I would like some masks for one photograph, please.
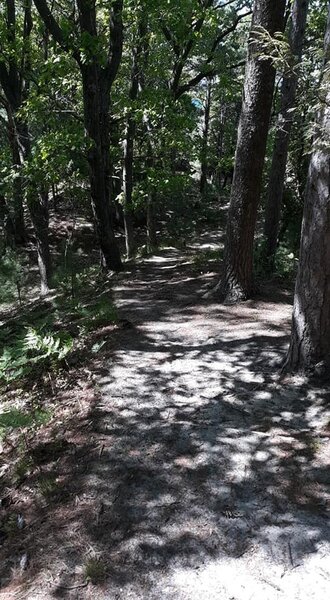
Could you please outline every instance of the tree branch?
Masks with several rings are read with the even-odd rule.
[[[179,57],[180,53],[180,47],[173,34],[171,31],[163,21],[160,17],[161,25],[161,29],[163,33],[165,38],[171,45],[174,52],[177,57]]]
[[[44,23],[46,27],[53,37],[58,44],[65,50],[69,50],[63,31],[53,16],[51,11],[47,4],[47,0],[34,0],[34,3],[40,16]]]
[[[215,68],[208,70],[207,67],[212,61],[214,57],[215,52],[219,44],[231,33],[235,30],[242,19],[252,13],[252,10],[238,16],[231,25],[227,29],[223,31],[217,36],[212,45],[211,50],[209,55],[202,66],[199,73],[189,80],[187,83],[177,87],[175,94],[176,100],[181,96],[188,91],[206,77],[213,76],[216,74]],[[236,65],[229,68],[234,68],[241,65],[240,63]],[[246,63],[244,61],[242,64]]]
[[[210,77],[214,77],[217,73],[218,72],[214,69],[210,68],[208,71],[204,72],[200,72],[195,76],[189,80],[186,84],[184,84],[179,87],[175,96],[176,99],[180,98],[183,94],[187,92],[205,78]]]
[[[187,59],[194,45],[195,41],[195,35],[200,32],[204,23],[206,15],[206,10],[212,6],[214,0],[199,0],[200,5],[203,10],[203,14],[196,20],[195,24],[190,26],[191,31],[190,36],[177,61],[174,66],[172,78],[170,85],[170,88],[173,93],[176,94],[178,89],[181,76]]]
[[[249,10],[249,11],[241,15],[237,16],[231,26],[230,26],[218,35],[214,41],[213,45],[212,46],[210,54],[206,61],[208,64],[212,61],[213,57],[214,54],[217,48],[221,41],[231,33],[236,30],[237,27],[241,20],[252,13],[252,10]]]
[[[122,18],[123,0],[117,0],[113,3],[110,15],[110,43],[108,63],[106,69],[106,73],[110,88],[115,79],[121,62],[123,45],[123,23]]]

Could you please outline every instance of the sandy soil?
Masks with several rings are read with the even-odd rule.
[[[269,289],[265,295],[236,307],[222,306],[204,296],[215,275],[195,273],[190,263],[193,245],[183,253],[171,247],[139,263],[130,273],[119,276],[113,291],[124,322],[122,329],[108,339],[106,359],[95,376],[96,396],[92,412],[83,426],[86,452],[67,484],[69,496],[61,506],[47,509],[46,524],[40,523],[34,539],[43,538],[43,548],[30,548],[31,570],[19,587],[3,589],[0,598],[50,599],[54,598],[138,600],[280,600],[321,600],[328,597],[330,572],[328,505],[329,497],[329,391],[310,386],[301,378],[279,379],[279,367],[287,348],[291,309],[289,294]],[[88,555],[101,559],[108,577],[97,587],[85,581],[83,567]]]

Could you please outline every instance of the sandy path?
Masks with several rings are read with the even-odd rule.
[[[108,335],[106,353],[96,380],[97,403],[87,421],[75,420],[75,444],[84,431],[81,453],[72,455],[65,484],[67,495],[58,507],[49,505],[46,521],[33,533],[39,545],[39,563],[34,556],[35,574],[14,598],[34,600],[59,598],[109,600],[322,600],[328,597],[330,570],[328,507],[329,493],[329,390],[308,388],[300,378],[279,382],[278,367],[287,347],[291,308],[287,295],[279,293],[232,308],[202,298],[211,277],[192,272],[190,248],[184,255],[173,248],[165,250],[118,277],[114,292],[121,317],[132,324]],[[101,586],[86,585],[83,566],[91,555],[102,560],[109,578]],[[45,568],[39,565],[45,554]]]
[[[95,486],[103,480],[103,511],[97,539],[99,547],[111,557],[112,581],[99,598],[142,599],[155,598],[229,600],[326,598],[329,590],[329,530],[327,522],[326,502],[329,479],[325,430],[329,417],[325,410],[330,396],[323,390],[305,388],[301,379],[278,383],[277,367],[285,352],[291,309],[288,299],[280,296],[275,301],[261,300],[234,307],[224,307],[202,299],[207,277],[191,276],[189,266],[176,250],[170,249],[144,262],[131,280],[118,282],[115,293],[122,314],[134,325],[121,333],[114,348],[109,371],[99,382],[102,397],[98,410],[98,433],[104,436],[106,447],[97,473],[90,474]]]

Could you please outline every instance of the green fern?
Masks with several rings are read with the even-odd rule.
[[[73,338],[66,333],[53,334],[35,329],[30,327],[23,338],[16,339],[11,346],[5,347],[0,357],[0,381],[7,383],[12,382],[28,375],[38,364],[46,369],[52,367],[57,363],[63,361],[73,348]]]

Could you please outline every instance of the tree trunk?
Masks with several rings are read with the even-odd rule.
[[[15,229],[14,224],[7,206],[6,200],[4,196],[0,193],[0,228],[2,231],[2,237],[0,249],[0,256],[4,253],[8,247],[13,248],[15,247],[15,237],[14,239]]]
[[[266,205],[264,231],[265,241],[265,249],[264,253],[265,265],[271,273],[274,268],[274,261],[277,245],[284,185],[288,152],[290,135],[294,117],[292,110],[294,108],[298,79],[296,65],[301,62],[303,44],[308,10],[308,0],[295,0],[292,9],[291,24],[289,37],[290,47],[295,59],[295,67],[290,74],[283,77],[281,92],[280,108],[274,145],[268,189],[268,196]]]
[[[283,31],[284,21],[285,0],[255,0],[254,4],[243,95],[243,100],[238,133],[234,171],[226,234],[224,269],[222,278],[216,289],[220,291],[220,299],[230,303],[249,298],[253,291],[253,245],[258,205],[260,199],[262,176],[275,79],[275,70],[270,60],[261,59],[259,55],[261,50],[254,33],[257,28],[264,28],[272,37],[276,31]]]
[[[285,367],[288,371],[308,371],[317,375],[329,377],[330,361],[330,73],[329,69],[330,59],[330,5],[325,40],[325,65],[323,82],[318,94],[322,102],[322,108],[317,116],[317,133],[310,162],[305,195],[304,217],[303,218],[299,266],[295,291],[291,337],[291,342]]]
[[[111,87],[116,77],[122,56],[123,32],[122,18],[123,0],[115,0],[111,2],[108,14],[109,22],[109,48],[106,61],[103,65],[99,55],[100,48],[104,46],[104,37],[99,35],[97,20],[97,6],[95,1],[77,0],[79,27],[74,49],[67,44],[66,34],[56,20],[46,0],[34,0],[35,5],[44,23],[60,46],[74,57],[80,69],[82,77],[85,128],[89,139],[88,159],[90,180],[91,202],[96,232],[98,237],[101,250],[102,263],[105,268],[119,271],[122,267],[119,249],[116,242],[111,219],[110,198],[110,167],[109,152],[110,142],[109,119],[110,95]],[[79,49],[86,39],[94,42],[88,49],[90,54],[86,60]]]
[[[49,225],[48,202],[48,191],[43,189],[41,185],[33,184],[27,192],[27,203],[36,238],[36,244],[41,285],[41,294],[47,294],[51,286],[52,266],[51,254],[49,244]],[[17,119],[16,126],[18,144],[21,150],[23,163],[29,158],[31,151],[29,132],[26,123]]]
[[[132,219],[132,204],[133,182],[133,171],[134,149],[135,122],[129,114],[128,119],[124,144],[123,184],[123,210],[125,234],[126,252],[127,260],[134,254],[135,249],[133,224]]]
[[[28,202],[28,206],[36,236],[36,240],[39,272],[41,280],[41,294],[43,295],[48,293],[51,285],[52,265],[49,243],[49,225],[48,202],[48,192],[44,191],[42,192],[32,188],[29,192]]]
[[[207,182],[208,163],[207,159],[208,141],[209,137],[210,115],[211,107],[212,85],[212,80],[208,79],[207,83],[207,87],[205,103],[204,122],[202,140],[201,163],[200,190],[201,197],[203,196]]]
[[[132,221],[132,204],[133,182],[134,148],[134,140],[136,127],[134,119],[131,111],[129,111],[127,119],[126,135],[124,141],[123,187],[123,207],[125,234],[126,248],[127,259],[134,253],[135,249],[133,222]],[[143,9],[139,19],[138,32],[139,37],[136,46],[133,50],[133,56],[131,72],[131,80],[129,94],[130,101],[134,102],[138,96],[139,86],[140,63],[141,55],[145,44],[146,26],[145,13]]]
[[[122,266],[119,249],[116,242],[111,220],[110,201],[110,171],[109,148],[110,141],[109,130],[109,96],[108,83],[102,75],[101,67],[96,64],[81,66],[82,73],[84,108],[84,119],[86,131],[89,138],[88,158],[91,194],[91,202],[96,231],[99,241],[101,250],[103,267],[116,271],[121,270]]]
[[[8,101],[6,108],[7,108],[8,126],[8,138],[11,150],[12,162],[16,175],[13,182],[13,201],[12,205],[13,213],[14,235],[14,240],[17,245],[24,245],[26,241],[25,225],[24,218],[24,195],[23,191],[21,170],[22,164],[19,142],[19,138],[16,125],[16,119],[12,108]]]
[[[157,247],[158,243],[157,238],[155,218],[154,196],[154,192],[149,192],[147,202],[147,229],[148,251],[151,251]]]

